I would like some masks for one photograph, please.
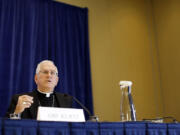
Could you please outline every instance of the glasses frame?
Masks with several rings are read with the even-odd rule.
[[[53,76],[58,76],[58,72],[54,71],[51,71],[45,70],[43,71],[39,71],[39,73],[41,73],[45,75],[48,75],[49,73]]]

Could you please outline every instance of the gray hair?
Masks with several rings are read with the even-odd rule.
[[[54,65],[56,69],[57,74],[58,72],[58,71],[56,66],[53,61],[49,60],[44,60],[40,62],[37,66],[36,70],[36,74],[38,74],[40,72],[41,64],[46,63],[50,63]]]

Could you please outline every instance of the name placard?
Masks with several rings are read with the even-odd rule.
[[[66,108],[62,108],[50,107],[38,107],[37,120],[46,121],[55,121],[72,122],[85,122],[85,119],[83,109]]]

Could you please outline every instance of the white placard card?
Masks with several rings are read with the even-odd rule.
[[[37,120],[46,121],[55,121],[72,122],[85,122],[85,119],[83,109],[66,108],[62,108],[50,107],[38,107]]]

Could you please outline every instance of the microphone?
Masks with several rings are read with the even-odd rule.
[[[92,115],[90,111],[88,110],[90,109],[86,109],[88,108],[84,106],[78,99],[73,96],[72,95],[72,99],[82,107],[87,113],[89,117],[88,121],[93,122],[98,122],[98,120],[99,120],[97,116]]]

